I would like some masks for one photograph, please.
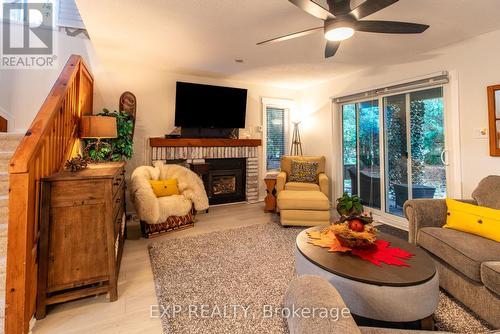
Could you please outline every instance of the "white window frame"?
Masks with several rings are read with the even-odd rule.
[[[262,145],[263,151],[262,170],[266,173],[271,173],[280,171],[278,170],[268,170],[267,167],[267,109],[270,108],[282,109],[285,110],[285,154],[289,154],[289,149],[291,144],[290,140],[291,119],[291,115],[294,111],[296,107],[296,104],[294,100],[286,99],[274,98],[270,98],[262,97]]]
[[[380,129],[379,148],[381,156],[381,170],[384,176],[381,180],[381,210],[374,209],[370,208],[376,219],[387,224],[408,230],[408,221],[404,218],[385,212],[386,201],[385,186],[385,131],[383,131],[384,123],[384,106],[383,102],[385,97],[439,87],[443,87],[444,121],[445,151],[447,156],[446,161],[449,163],[445,165],[447,181],[447,197],[454,198],[462,198],[462,181],[460,145],[460,130],[459,105],[458,76],[456,71],[449,71],[449,83],[445,84],[430,85],[420,88],[416,88],[385,94],[381,94],[376,97],[361,99],[338,103],[333,99],[332,103],[333,119],[333,129],[337,129],[338,135],[333,137],[334,147],[334,151],[338,152],[338,156],[342,157],[341,159],[337,159],[337,170],[336,174],[339,181],[335,187],[336,197],[340,197],[343,192],[343,142],[342,137],[343,132],[342,113],[342,106],[345,104],[357,103],[365,101],[375,100],[379,100],[379,119]]]
[[[53,17],[52,30],[58,31],[60,27],[61,28],[80,29],[86,29],[83,27],[77,27],[72,25],[62,24],[61,23],[59,15],[60,13],[60,0],[42,0],[48,3],[52,3],[53,7]],[[36,3],[41,1],[39,0],[0,0],[0,4],[3,5],[3,3],[24,2],[30,3],[31,1]],[[3,22],[3,7],[0,6],[0,22]],[[14,24],[24,25],[25,22],[15,21],[11,23]]]

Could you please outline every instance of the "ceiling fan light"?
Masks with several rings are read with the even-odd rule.
[[[325,32],[325,38],[330,41],[342,41],[347,39],[353,36],[355,32],[354,28],[348,27],[338,27],[329,30]]]

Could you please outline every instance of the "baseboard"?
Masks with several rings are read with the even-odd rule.
[[[399,222],[394,221],[390,221],[386,219],[379,219],[377,221],[383,224],[391,226],[405,231],[409,231],[409,229],[407,225]]]

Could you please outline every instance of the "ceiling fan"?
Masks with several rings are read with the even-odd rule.
[[[351,0],[327,0],[329,10],[327,10],[312,0],[288,0],[292,3],[306,12],[325,21],[323,26],[302,31],[282,36],[261,42],[256,45],[268,44],[283,41],[308,35],[322,30],[327,40],[325,52],[325,59],[335,55],[342,41],[352,37],[356,31],[363,32],[397,34],[416,34],[421,33],[428,29],[428,25],[413,23],[389,21],[378,21],[360,20],[395,3],[400,0],[366,0],[356,7],[351,9]]]

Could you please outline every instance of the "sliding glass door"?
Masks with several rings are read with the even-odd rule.
[[[387,171],[386,178],[386,197],[389,201],[385,211],[392,214],[402,215],[403,203],[410,198],[414,199],[425,198],[444,198],[446,194],[446,168],[443,158],[445,152],[444,129],[444,112],[442,87],[392,96],[384,98],[384,120],[386,137],[385,146]]]
[[[342,116],[343,121],[344,179],[344,191],[352,195],[358,195],[364,205],[377,209],[381,209],[380,183],[380,179],[379,110],[378,100],[373,100],[350,104],[343,105]]]
[[[404,201],[414,198],[444,198],[446,194],[446,167],[443,160],[445,151],[443,89],[440,87],[383,97],[377,99],[346,104],[342,105],[343,184],[343,191],[352,194],[357,194],[365,206],[402,217]]]

